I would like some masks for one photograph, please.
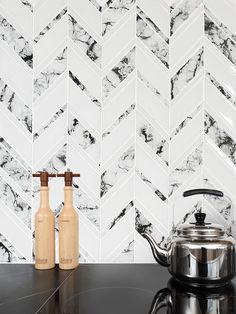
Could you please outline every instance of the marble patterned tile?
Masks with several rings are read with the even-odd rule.
[[[76,145],[84,150],[99,164],[100,160],[100,148],[99,141],[92,135],[90,131],[85,128],[78,120],[78,119],[73,116],[73,115],[69,113],[68,124],[68,129],[69,139],[72,138],[73,140],[74,145],[72,146]]]
[[[132,207],[133,209],[134,203],[133,201],[130,201],[128,205],[118,214],[120,215],[117,215],[103,231],[103,233],[107,232],[113,228],[125,215],[129,212]]]
[[[172,12],[179,4],[182,0],[176,0],[172,1],[172,2],[170,6],[170,12]]]
[[[11,186],[7,183],[0,176],[0,189],[1,193],[0,194],[0,198],[11,211],[16,215],[17,215],[20,220],[30,229],[31,229],[31,206],[26,203]]]
[[[130,50],[130,52],[124,57],[123,57],[121,61],[104,77],[102,81],[103,95],[103,99],[107,98],[117,87],[130,73],[132,73],[135,67],[135,47]]]
[[[96,228],[100,229],[100,217],[99,206],[92,201],[88,196],[81,188],[80,186],[75,183],[73,184],[74,192],[74,204],[77,209],[82,213],[84,214],[84,215]]]
[[[205,117],[204,126],[205,132],[211,139],[224,153],[235,166],[236,164],[236,142],[220,127],[215,119],[207,112],[205,112]]]
[[[112,1],[108,8],[105,11],[102,15],[102,36],[106,35],[117,22],[134,6],[135,2],[135,0],[114,0],[116,1]]]
[[[65,105],[60,109],[58,110],[46,124],[42,127],[33,135],[33,139],[34,141],[39,137],[58,119],[61,115],[65,113],[67,109],[67,105]]]
[[[198,105],[194,110],[194,111],[187,115],[187,117],[179,124],[177,128],[176,128],[171,132],[170,139],[171,140],[187,125],[193,120],[200,111],[202,107],[202,105]]]
[[[139,15],[137,15],[136,20],[137,25],[136,30],[136,35],[153,54],[168,68],[169,66],[169,53],[168,44],[158,35],[152,29]]]
[[[0,106],[1,104],[9,110],[26,129],[30,132],[32,132],[32,112],[30,108],[24,104],[14,91],[12,91],[10,87],[0,78]]]
[[[116,258],[111,261],[114,263],[133,263],[134,261],[134,240],[128,243],[128,244]]]
[[[31,45],[14,27],[8,22],[4,16],[0,15],[0,38],[6,42],[22,59],[28,66],[32,68],[33,66],[33,49]]]
[[[120,115],[116,121],[102,134],[102,137],[103,139],[110,134],[111,134],[111,133],[115,128],[117,126],[132,112],[133,112],[135,108],[135,104],[133,104],[121,115]]]
[[[229,100],[234,107],[236,107],[236,95],[235,95],[231,93],[216,80],[210,72],[206,72],[206,78],[208,78],[222,94],[224,96]]]
[[[9,145],[4,138],[0,136],[0,144],[2,144],[8,152],[10,152],[11,155],[18,160],[23,167],[29,172],[31,172],[31,168],[30,167],[19,154],[15,151],[11,145]]]
[[[171,79],[171,97],[172,99],[178,95],[181,91],[182,89],[186,87],[189,82],[192,81],[203,67],[204,61],[204,51],[203,46],[202,48],[198,50],[196,54],[191,57],[177,72]]]
[[[99,12],[102,12],[102,6],[95,0],[89,0],[95,7]]]
[[[142,19],[144,21],[161,37],[168,45],[169,43],[169,39],[161,30],[151,19],[152,18],[148,17],[137,5],[137,12],[138,14]]]
[[[151,90],[154,95],[159,98],[164,105],[168,106],[168,100],[166,100],[154,86],[144,77],[142,73],[138,70],[137,73],[137,77],[142,81],[144,85],[146,85],[147,88]]]
[[[132,146],[126,151],[125,151],[119,159],[113,163],[113,165],[102,174],[101,179],[101,185],[100,196],[102,197],[118,182],[123,179],[126,175],[134,166],[134,160],[135,154],[134,147]]]
[[[201,168],[203,159],[202,153],[203,147],[202,143],[201,145],[194,150],[186,159],[182,160],[181,161],[180,165],[173,170],[171,172],[169,176],[170,187],[169,192],[169,196],[170,196],[185,182],[190,179],[192,175],[198,171]]]
[[[169,145],[168,141],[165,140],[149,122],[145,119],[140,115],[137,116],[136,123],[136,131],[139,136],[151,149],[167,166],[169,162]]]
[[[173,9],[171,13],[170,32],[172,36],[176,31],[190,16],[195,10],[196,9],[201,5],[203,1],[201,0],[194,0],[188,1],[190,0],[186,0],[177,5],[174,10]]]
[[[233,225],[234,221],[233,214],[234,210],[232,201],[230,197],[224,193],[224,195],[223,197],[219,197],[208,195],[204,195],[204,197],[224,218],[228,223],[229,225]],[[203,179],[204,187],[205,188],[215,189],[215,187],[211,180],[205,176]]]
[[[100,108],[101,106],[101,104],[90,92],[81,82],[70,70],[69,72],[69,76],[78,87],[87,95],[94,104]]]
[[[41,31],[40,32],[35,38],[34,41],[36,43],[38,43],[41,38],[58,22],[67,12],[67,8],[64,8],[47,26]]]
[[[135,224],[135,228],[138,233],[142,236],[143,236],[143,233],[146,233],[150,235],[154,238],[158,245],[159,245],[164,248],[167,246],[166,238],[162,235],[161,234],[155,226],[143,215],[141,211],[140,211],[136,208]]]
[[[0,143],[0,167],[7,173],[10,178],[16,182],[22,189],[25,193],[30,194],[31,192],[31,173],[30,173],[25,169],[22,166],[10,153],[11,152],[7,151]]]
[[[70,37],[80,48],[94,63],[100,67],[101,67],[101,57],[102,51],[101,47],[97,42],[71,15],[69,15],[69,35]]]
[[[33,14],[33,6],[29,1],[25,0],[20,0],[25,7],[28,8]]]
[[[4,235],[0,233],[0,263],[24,262],[26,262],[26,260],[13,246],[5,237]]]
[[[137,169],[135,169],[136,174],[137,174],[142,181],[150,187],[153,191],[163,202],[167,203],[168,201],[164,194],[162,194],[162,192],[156,188],[152,182],[146,177],[145,176],[144,174]]]
[[[214,23],[218,25],[220,29],[222,29],[226,35],[232,39],[233,39],[234,42],[236,42],[236,34],[232,33],[230,29],[219,20],[205,5],[205,11],[207,16],[213,21],[214,21]]]
[[[221,51],[222,54],[235,65],[236,65],[236,43],[234,43],[226,33],[220,28],[205,14],[204,16],[205,20],[205,34],[208,39],[214,44],[217,49]]]
[[[35,100],[45,92],[66,69],[67,65],[67,48],[64,48],[62,52],[53,60],[51,64],[38,75],[34,80],[34,100]]]

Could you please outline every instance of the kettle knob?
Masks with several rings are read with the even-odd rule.
[[[197,212],[199,213],[195,213],[195,216],[194,214],[196,221],[196,225],[204,225],[205,217],[206,219],[206,215],[207,214],[203,213]]]

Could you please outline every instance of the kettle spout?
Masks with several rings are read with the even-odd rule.
[[[168,249],[164,249],[159,246],[153,238],[153,237],[146,233],[143,233],[142,235],[149,243],[151,247],[153,255],[156,261],[161,265],[166,267],[170,265],[170,259],[171,251],[171,247]]]

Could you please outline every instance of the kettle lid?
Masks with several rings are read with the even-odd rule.
[[[207,239],[208,238],[214,238],[221,237],[225,235],[225,230],[223,226],[216,224],[209,223],[205,223],[206,214],[204,213],[199,212],[194,214],[196,221],[196,222],[188,224],[184,224],[177,228],[177,235],[186,237],[203,238]]]

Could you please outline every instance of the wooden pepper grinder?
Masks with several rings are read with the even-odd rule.
[[[38,210],[35,215],[35,269],[45,270],[50,269],[55,267],[55,229],[54,214],[50,208],[49,201],[49,197],[48,178],[57,176],[54,174],[49,174],[48,172],[34,173],[32,177],[40,177],[41,186],[40,189],[40,205]]]
[[[71,172],[72,171],[67,171],[63,174],[57,174],[58,177],[64,177],[65,182],[64,193],[64,207],[61,212],[59,216],[59,268],[62,269],[67,269],[67,270],[76,268],[78,265],[78,215],[76,211],[73,206],[73,190],[72,185],[73,181],[73,177],[80,177],[80,174]]]

